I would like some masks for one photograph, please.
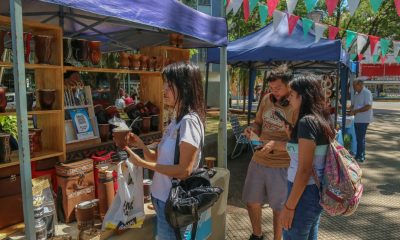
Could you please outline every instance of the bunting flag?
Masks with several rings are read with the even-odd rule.
[[[258,3],[258,0],[250,0],[249,5],[250,3],[250,15],[251,15]]]
[[[356,60],[357,56],[357,54],[351,54],[350,57],[351,60],[354,61]]]
[[[287,9],[289,14],[293,14],[293,12],[297,4],[298,0],[287,0]]]
[[[349,11],[351,16],[353,16],[355,12],[359,5],[360,1],[361,0],[347,0],[348,4]]]
[[[375,36],[371,36],[371,34],[369,37],[371,49],[371,55],[374,55],[375,51],[376,45],[379,41],[380,38]]]
[[[259,8],[260,20],[262,25],[265,25],[266,23],[267,18],[268,14],[268,7],[265,5],[260,5]]]
[[[308,33],[312,27],[314,23],[312,20],[306,18],[302,18],[302,22],[303,28],[304,37],[305,37],[309,34]]]
[[[379,61],[380,57],[381,56],[376,54],[374,55],[373,56],[373,63],[375,64]]]
[[[333,15],[333,11],[334,11],[338,4],[338,1],[340,0],[326,0],[326,4],[328,12],[328,15],[331,16]]]
[[[323,24],[317,23],[315,23],[315,41],[316,43],[319,42],[319,41],[322,37],[324,33],[327,28],[327,26]]]
[[[381,63],[383,66],[387,58],[387,56],[381,56],[380,61],[381,59]]]
[[[288,30],[289,30],[288,33],[289,37],[291,35],[293,31],[296,26],[298,21],[300,18],[299,16],[293,15],[288,14],[288,27],[289,25]]]
[[[249,2],[249,0],[243,0],[243,9],[245,22],[247,22],[250,15]]]
[[[231,11],[233,11],[233,14],[236,15],[236,14],[240,8],[242,4],[243,0],[230,0],[229,4],[227,6],[226,14],[227,14]]]
[[[346,30],[346,49],[349,49],[351,46],[354,40],[357,35],[357,33],[349,30]]]
[[[393,52],[395,57],[398,56],[400,56],[399,54],[400,52],[400,41],[393,41]]]
[[[339,28],[334,26],[329,25],[329,39],[331,40],[335,40],[337,35],[339,31]]]
[[[382,56],[385,56],[388,52],[390,41],[386,39],[383,39],[383,37],[380,41],[381,48],[382,54]]]
[[[400,64],[400,56],[399,56],[395,58],[396,62]]]
[[[395,6],[397,10],[398,15],[400,16],[400,0],[394,0],[395,2]]]
[[[318,0],[305,0],[306,10],[307,8],[307,13],[309,13],[314,10],[315,5],[316,5]]]
[[[274,14],[275,8],[276,10],[278,3],[279,5],[279,0],[268,0],[267,3],[268,8],[268,12],[269,16],[273,16]]]
[[[273,26],[275,31],[279,25],[284,17],[285,17],[286,14],[285,13],[278,10],[275,10],[273,14]],[[268,9],[269,11],[269,6]]]
[[[378,12],[381,5],[383,1],[384,0],[370,0],[370,2],[372,9],[374,13]]]
[[[362,51],[366,44],[367,44],[368,36],[362,34],[358,34],[357,37],[357,53],[360,54],[361,54]]]
[[[361,54],[356,55],[358,56],[358,61],[362,61],[364,57],[364,56],[365,55]]]
[[[230,0],[227,0],[226,5],[226,15],[230,13],[228,12],[231,12],[233,8],[233,4],[230,3]]]

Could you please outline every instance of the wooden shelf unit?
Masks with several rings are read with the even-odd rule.
[[[64,72],[69,71],[86,72],[90,72],[109,73],[125,73],[130,74],[149,75],[161,75],[161,72],[153,71],[143,71],[124,69],[113,69],[105,68],[85,67],[80,67],[68,66],[64,66]]]
[[[54,157],[62,157],[64,154],[64,152],[61,152],[53,150],[52,150],[45,149],[40,152],[36,152],[32,155],[31,156],[31,161],[38,161]],[[11,156],[11,162],[7,163],[0,163],[0,169],[3,168],[16,165],[19,165],[18,152],[19,151],[14,151],[12,155]]]
[[[62,66],[55,65],[45,64],[33,64],[25,63],[25,68],[28,69],[58,69]],[[13,63],[5,62],[0,61],[0,67],[9,68],[13,68]]]
[[[28,115],[41,115],[54,114],[58,114],[62,112],[62,110],[36,110],[32,111],[28,111]],[[9,112],[1,113],[0,112],[0,116],[16,115],[17,113],[14,111],[7,111]]]

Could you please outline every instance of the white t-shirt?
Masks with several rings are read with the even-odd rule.
[[[177,131],[180,126],[180,142],[185,142],[190,144],[199,149],[204,137],[204,129],[199,117],[196,113],[192,113],[184,116],[181,121],[177,124],[175,120],[174,120],[169,124],[164,133],[161,141],[158,146],[157,157],[157,163],[164,165],[174,165],[175,145],[176,143]],[[167,200],[170,190],[172,186],[171,180],[172,178],[157,172],[154,173],[153,180],[151,190],[152,196],[164,202]],[[193,167],[193,170],[198,168],[201,157],[201,151],[198,151],[197,157]]]
[[[353,105],[355,110],[361,109],[363,107],[367,105],[371,105],[372,107],[373,102],[372,94],[371,93],[367,88],[363,87],[363,88],[359,93],[355,93],[353,97],[352,104]],[[354,122],[357,123],[371,123],[373,120],[373,113],[372,108],[370,110],[363,112],[357,113],[354,118]]]

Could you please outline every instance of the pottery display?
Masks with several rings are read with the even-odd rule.
[[[149,71],[155,71],[156,69],[156,64],[157,60],[156,57],[151,57],[149,60]]]
[[[7,104],[7,100],[6,96],[7,88],[2,86],[0,86],[0,113],[1,113],[5,112]]]
[[[128,147],[128,135],[131,131],[131,129],[122,129],[114,128],[113,131],[113,139],[117,147],[121,148],[119,149],[124,149],[127,145]]]
[[[100,63],[101,57],[101,53],[100,49],[101,43],[100,41],[90,41],[89,43],[90,55],[90,59],[92,63],[92,64],[96,65]]]
[[[38,128],[32,128],[34,129],[29,129],[29,132],[32,133],[33,133],[32,139],[33,143],[33,152],[41,152],[42,150],[42,138],[41,140],[42,129]]]
[[[73,39],[71,43],[73,51],[73,55],[76,60],[81,61],[87,61],[89,58],[89,50],[88,41],[83,39]]]
[[[140,68],[140,59],[141,55],[139,54],[132,54],[129,56],[130,68],[133,70],[139,70]]]
[[[125,52],[119,52],[119,64],[120,68],[129,68],[129,54]]]
[[[10,156],[11,152],[10,145],[10,134],[2,133],[0,133],[0,163],[7,163],[11,161]]]
[[[142,129],[141,129],[143,133],[147,133],[150,132],[151,121],[151,117],[143,117]]]
[[[183,47],[184,35],[180,34],[179,34],[177,38],[177,46],[178,48],[182,48]]]
[[[50,64],[50,62],[52,55],[52,44],[53,38],[52,36],[40,35],[36,35],[34,36],[35,44],[35,54],[38,60],[39,65],[40,64]]]
[[[110,134],[110,124],[98,124],[100,138],[102,142],[105,142],[109,140]]]
[[[27,111],[31,111],[33,110],[34,96],[33,92],[27,92],[26,98],[27,100]]]
[[[149,68],[149,57],[145,55],[141,55],[140,58],[140,70],[145,71],[147,71]]]
[[[24,44],[24,55],[25,63],[29,63],[30,61],[29,62],[31,51],[31,41],[33,36],[32,33],[25,33],[23,34]]]
[[[51,110],[54,102],[55,100],[55,89],[39,89],[38,92],[38,97],[41,109],[44,110]]]
[[[171,33],[170,35],[169,33],[169,41],[171,46],[176,47],[178,44],[178,40],[179,34],[175,33]]]
[[[162,71],[163,66],[164,68],[164,64],[163,57],[161,56],[157,56],[156,59],[156,64],[155,71]]]
[[[157,114],[155,115],[151,115],[151,119],[150,128],[151,131],[158,131],[159,125],[159,115]]]
[[[5,37],[7,33],[6,31],[2,30],[0,30],[0,60],[1,62],[3,58],[2,58],[4,50],[5,44]]]

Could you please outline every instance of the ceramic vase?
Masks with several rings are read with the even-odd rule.
[[[100,41],[91,41],[89,42],[90,54],[90,59],[93,65],[98,65],[100,63],[101,57],[101,53],[100,49],[101,43]]]
[[[0,86],[0,113],[2,113],[6,111],[7,101],[6,95],[7,89],[6,87]]]
[[[40,105],[42,110],[51,110],[54,102],[55,100],[55,89],[39,89],[38,92],[39,97],[38,97]]]
[[[125,52],[119,52],[119,64],[120,68],[129,68],[129,54]]]
[[[35,53],[39,64],[50,64],[52,53],[52,44],[53,38],[52,36],[40,35],[35,35],[34,39],[35,41]]]

